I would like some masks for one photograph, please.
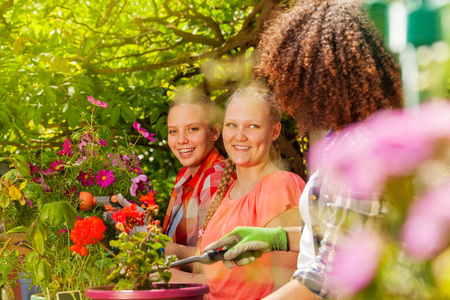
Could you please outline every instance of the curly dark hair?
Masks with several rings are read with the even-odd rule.
[[[400,71],[396,60],[384,45],[381,37],[366,14],[361,4],[354,0],[300,0],[285,11],[279,11],[271,20],[262,35],[258,47],[259,60],[255,68],[255,77],[265,79],[274,90],[277,98],[283,110],[295,117],[300,134],[322,130],[334,129],[339,130],[353,122],[360,121],[380,108],[397,108],[403,106],[403,97]]]

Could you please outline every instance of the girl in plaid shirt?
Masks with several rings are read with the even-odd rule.
[[[164,250],[169,254],[176,254],[178,258],[184,258],[195,255],[198,238],[199,226],[203,220],[213,196],[217,189],[224,167],[223,158],[216,147],[218,140],[220,148],[220,137],[222,113],[216,104],[208,97],[199,90],[179,88],[174,99],[170,105],[168,119],[168,144],[171,150],[183,166],[177,176],[163,226],[163,231],[174,240]],[[189,281],[194,279],[189,275],[173,269],[173,280]],[[190,266],[186,266],[186,271],[192,271]]]

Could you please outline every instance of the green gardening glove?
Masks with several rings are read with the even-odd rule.
[[[249,264],[264,253],[275,251],[287,251],[287,234],[283,227],[271,228],[247,227],[238,226],[223,238],[207,246],[203,251],[220,249],[227,250],[224,255],[224,264],[229,268],[233,267],[232,261],[239,266]]]

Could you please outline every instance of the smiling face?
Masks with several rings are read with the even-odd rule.
[[[244,98],[234,98],[228,105],[225,115],[223,134],[224,145],[229,156],[236,166],[243,167],[251,167],[266,163],[270,160],[269,154],[271,143],[280,135],[281,125],[278,121],[275,125],[270,116],[268,106],[265,101],[255,98],[248,97]]]
[[[183,166],[188,167],[193,176],[210,151],[214,148],[214,141],[217,140],[220,134],[220,125],[218,124],[213,128],[210,127],[205,111],[200,104],[181,104],[175,106],[170,109],[168,117],[168,144],[171,150]]]

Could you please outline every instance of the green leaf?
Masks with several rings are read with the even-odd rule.
[[[112,109],[111,114],[111,120],[112,124],[116,124],[120,116],[120,108],[119,106],[116,106]]]
[[[25,187],[23,191],[24,192],[24,196],[28,199],[33,200],[39,196],[38,186],[41,186],[34,183],[28,183]]]
[[[47,228],[42,223],[38,222],[37,224],[32,230],[30,234],[33,248],[40,254],[42,255],[45,251],[45,245],[44,247],[45,241],[46,241],[48,236],[47,232]]]
[[[52,88],[46,87],[44,88],[46,97],[48,101],[48,103],[55,103],[57,98],[55,92],[51,89]]]
[[[47,288],[51,280],[51,276],[50,267],[46,261],[42,259],[36,251],[33,251],[26,254],[25,258],[26,271],[32,275],[32,285],[39,285],[44,292]]]
[[[155,132],[160,132],[165,125],[165,119],[164,117],[160,117],[156,123],[155,126]]]
[[[19,226],[17,227],[12,229],[6,232],[7,234],[18,233],[24,233],[28,232],[29,228],[24,226]]]
[[[1,193],[0,194],[0,207],[2,207],[4,209],[8,207],[10,205],[11,201],[8,195]]]
[[[128,122],[130,123],[135,121],[136,119],[134,112],[128,107],[122,107],[121,112],[122,117]]]
[[[73,228],[75,222],[76,216],[76,211],[68,201],[60,201],[56,202],[46,203],[42,208],[40,216],[40,220],[43,222],[48,222],[52,226],[59,226],[65,223],[70,227],[68,228]]]
[[[68,122],[69,128],[70,126],[73,130],[79,124],[80,120],[80,115],[75,111],[71,111],[73,112],[69,115]]]
[[[33,115],[32,114],[32,119],[35,125],[36,126],[37,126],[41,123],[42,119],[42,113],[41,109],[43,108],[36,108]]]
[[[25,177],[30,175],[30,168],[29,168],[27,160],[22,155],[14,154],[12,157],[17,169],[21,175]]]
[[[3,124],[3,129],[2,127],[1,131],[5,131],[11,127],[11,123],[9,118],[5,112],[4,111],[0,111],[0,120]]]

